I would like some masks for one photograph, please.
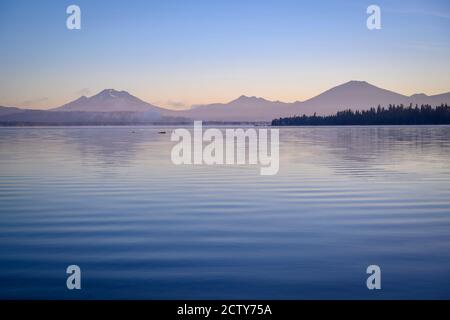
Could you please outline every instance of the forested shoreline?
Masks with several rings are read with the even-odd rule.
[[[402,105],[390,105],[386,108],[380,106],[366,110],[359,111],[359,110],[354,111],[350,109],[340,111],[333,115],[325,116],[319,116],[315,114],[311,116],[297,116],[275,119],[272,122],[272,126],[310,126],[333,125],[437,125],[450,124],[450,108],[447,104],[443,104],[435,107],[428,105],[414,106],[410,105],[406,107]]]

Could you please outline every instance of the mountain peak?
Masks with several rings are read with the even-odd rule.
[[[141,100],[125,91],[120,91],[113,89],[105,89],[95,95],[88,97],[83,96],[74,101],[54,109],[57,111],[79,111],[102,112],[119,112],[123,111],[130,112],[143,112],[152,111],[159,112],[159,108]]]
[[[383,93],[387,93],[399,96],[406,98],[406,96],[401,95],[392,91],[387,90],[376,86],[372,84],[365,81],[352,80],[345,83],[336,86],[326,91],[318,96],[331,93],[340,92],[346,95],[364,95],[371,94],[375,95]]]
[[[414,94],[409,97],[412,98],[424,98],[429,96],[423,93],[417,93],[419,94]]]
[[[97,96],[112,97],[129,96],[131,95],[127,92],[125,91],[120,91],[113,89],[105,89],[96,95]]]
[[[266,101],[265,99],[258,97],[254,96],[250,96],[242,95],[241,96],[231,102],[251,102],[262,101]]]
[[[341,85],[344,86],[358,87],[367,86],[374,86],[369,83],[365,81],[353,80],[351,80]]]

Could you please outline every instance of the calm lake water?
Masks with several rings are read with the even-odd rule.
[[[172,128],[165,128],[167,135],[158,134],[160,127],[90,127],[0,128],[0,298],[55,298],[234,299],[240,298],[267,299],[297,299],[314,298],[351,299],[450,298],[450,127],[313,127],[280,129],[280,172],[275,176],[260,176],[258,166],[174,166],[170,158]],[[372,264],[380,265],[382,273],[382,290],[369,291],[366,286],[366,267]],[[66,267],[72,264],[80,265],[82,272],[82,290],[66,290]]]

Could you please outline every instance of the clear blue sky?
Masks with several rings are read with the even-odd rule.
[[[307,99],[335,85],[351,80],[365,80],[376,85],[405,94],[420,92],[433,94],[450,91],[450,0],[413,1],[391,0],[384,1],[344,0],[339,1],[233,0],[166,0],[152,1],[76,0],[66,1],[44,0],[0,0],[0,105],[46,108],[60,105],[81,95],[92,95],[105,88],[125,90],[147,101],[167,107],[179,108],[193,104],[229,101],[242,94],[260,96],[273,100],[293,101]],[[374,3],[381,7],[382,30],[370,31],[366,28],[366,7]],[[80,5],[82,25],[81,30],[67,30],[66,25],[66,7],[71,4]]]

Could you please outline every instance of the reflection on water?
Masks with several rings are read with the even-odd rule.
[[[174,166],[170,160],[170,128],[164,128],[169,134],[159,136],[157,127],[57,127],[53,128],[0,128],[0,298],[255,298],[339,298],[450,298],[450,127],[328,127],[280,129],[280,170],[277,176],[259,176],[259,166]],[[82,291],[67,291],[65,267],[75,263],[82,268]],[[365,268],[375,263],[382,268],[382,291],[367,291]]]

